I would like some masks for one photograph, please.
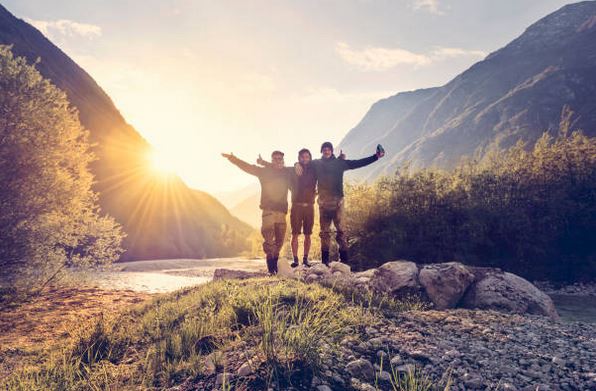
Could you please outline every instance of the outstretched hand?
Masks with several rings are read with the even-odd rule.
[[[235,157],[233,153],[228,153],[230,154],[225,153],[221,153],[221,155],[225,158],[229,160]]]
[[[266,162],[261,156],[261,154],[259,154],[257,159],[256,162],[259,165],[264,166]]]
[[[382,158],[385,154],[385,151],[378,151],[376,154],[376,155],[378,158]]]

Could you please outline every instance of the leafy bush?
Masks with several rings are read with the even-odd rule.
[[[456,260],[472,265],[500,267],[528,278],[572,281],[596,278],[596,242],[593,237],[596,230],[596,140],[576,132],[569,134],[562,132],[555,140],[545,133],[529,151],[522,142],[507,151],[492,151],[478,164],[467,162],[451,171],[428,169],[414,171],[404,167],[393,176],[382,178],[372,185],[354,185],[349,188],[347,214],[353,263],[352,267],[359,270],[377,266],[387,261],[402,258],[419,262],[436,262]]]
[[[66,266],[105,263],[116,259],[121,253],[120,245],[123,235],[112,217],[101,216],[97,203],[97,195],[91,189],[93,178],[87,167],[94,158],[90,148],[88,132],[81,126],[76,110],[70,106],[65,93],[43,78],[34,66],[27,65],[25,58],[14,58],[9,47],[0,46],[0,151],[0,239],[0,286],[31,288],[52,277]]]

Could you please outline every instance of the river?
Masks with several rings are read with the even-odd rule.
[[[169,292],[186,287],[201,284],[211,280],[215,269],[222,268],[251,271],[265,271],[265,262],[261,259],[233,258],[218,258],[216,259],[173,259],[140,261],[116,263],[108,271],[94,272],[86,277],[99,287],[106,289],[129,290],[153,293]],[[580,321],[596,323],[596,297],[590,296],[558,295],[552,295],[553,300],[563,321]]]

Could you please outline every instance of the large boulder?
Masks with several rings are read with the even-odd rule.
[[[559,317],[551,298],[528,281],[516,275],[506,272],[495,272],[487,274],[468,289],[462,301],[463,308],[477,309],[494,310],[520,314],[526,313],[547,316],[553,319],[558,319]]]
[[[398,296],[404,294],[413,293],[419,291],[420,287],[418,280],[418,266],[413,262],[400,260],[386,263],[379,267],[374,273],[370,279],[369,285],[373,290]]]
[[[466,290],[474,280],[475,275],[462,264],[457,262],[449,262],[447,263],[425,265],[420,271],[418,278],[420,283],[425,290],[428,297],[433,303],[437,309],[441,309],[454,308],[460,300]]]

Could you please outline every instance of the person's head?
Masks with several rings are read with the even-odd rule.
[[[324,142],[321,146],[321,153],[324,158],[330,158],[333,154],[333,146],[331,142]]]
[[[298,152],[298,159],[300,164],[305,165],[309,164],[312,159],[312,157],[311,153],[308,149],[304,148]]]
[[[283,152],[277,150],[272,152],[271,157],[272,167],[280,169],[284,167],[284,156]]]

